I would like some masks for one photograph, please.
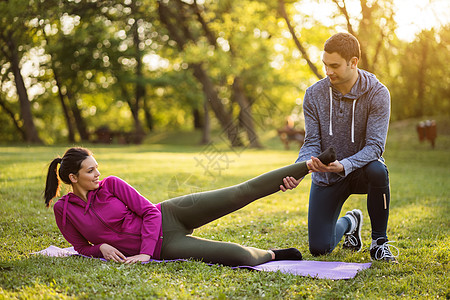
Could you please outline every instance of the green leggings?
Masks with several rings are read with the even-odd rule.
[[[167,200],[161,203],[162,215],[163,241],[161,255],[161,259],[187,259],[192,258],[212,263],[217,263],[230,266],[245,265],[253,266],[270,261],[272,257],[268,251],[255,248],[242,246],[235,243],[213,241],[192,236],[193,230],[239,209],[260,198],[267,196],[280,190],[280,185],[284,185],[282,179],[289,176],[298,179],[308,174],[308,169],[305,162],[301,162],[277,169],[237,185],[212,191],[196,193]]]

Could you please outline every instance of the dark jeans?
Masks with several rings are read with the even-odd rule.
[[[371,162],[362,168],[351,173],[342,180],[330,186],[318,186],[312,182],[310,194],[308,217],[308,231],[310,252],[314,255],[319,255],[330,253],[337,245],[345,233],[349,232],[350,226],[350,220],[346,217],[338,218],[344,203],[351,194],[367,194],[367,206],[372,228],[372,239],[376,239],[380,237],[386,237],[386,233],[389,213],[390,192],[388,170],[386,165],[382,162],[377,160]]]
[[[161,255],[162,259],[194,258],[213,263],[218,263],[226,265],[257,265],[271,260],[271,254],[265,250],[242,246],[234,243],[215,241],[195,237],[191,235],[194,229],[199,227],[237,210],[262,197],[272,194],[280,190],[279,186],[283,183],[282,179],[288,176],[298,179],[308,174],[306,162],[293,164],[267,173],[240,184],[218,190],[192,194],[171,199],[161,203],[162,215],[163,241]]]

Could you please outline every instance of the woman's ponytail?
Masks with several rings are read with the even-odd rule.
[[[66,184],[71,184],[69,176],[71,174],[77,174],[81,167],[82,162],[88,157],[92,155],[91,151],[85,148],[78,147],[74,147],[68,149],[63,156],[63,158],[55,158],[49,165],[44,194],[45,203],[48,208],[51,201],[55,196],[59,196],[60,186],[60,180]],[[60,165],[59,171],[57,168],[59,163]]]
[[[49,207],[51,201],[55,196],[59,195],[60,186],[60,182],[58,177],[57,174],[57,166],[62,162],[62,158],[55,158],[49,165],[44,196],[46,207]]]

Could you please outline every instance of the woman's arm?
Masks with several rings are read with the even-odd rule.
[[[146,254],[152,257],[159,237],[162,221],[161,212],[157,209],[155,205],[150,202],[138,192],[130,185],[118,177],[109,177],[110,179],[106,184],[110,185],[110,189],[115,196],[126,204],[129,209],[142,218],[143,222],[141,229],[141,243],[140,254]]]
[[[63,216],[62,207],[62,203],[57,202],[54,206],[54,210],[55,218],[57,225],[60,231],[64,237],[74,248],[77,252],[83,255],[91,257],[104,257],[100,249],[101,244],[95,245],[90,244],[73,225],[68,217],[64,226],[62,224],[62,214]]]

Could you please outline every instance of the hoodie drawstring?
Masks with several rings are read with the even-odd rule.
[[[93,197],[92,193],[89,195],[88,193],[87,198],[87,205],[86,203],[84,214],[86,214],[90,207],[91,201]],[[91,196],[90,198],[89,196],[90,196]]]
[[[329,135],[331,136],[333,135],[332,128],[332,105],[333,99],[332,88],[330,85],[329,89],[330,93],[330,116],[329,131]]]
[[[351,135],[352,143],[354,143],[354,131],[355,123],[354,125],[355,121],[355,108],[357,99],[355,99],[353,100],[352,117],[352,128]]]
[[[70,197],[66,196],[64,202],[63,213],[62,226],[65,227],[66,223],[67,208],[68,206],[69,198]]]
[[[333,135],[332,126],[333,104],[332,106],[333,101],[333,97],[332,88],[330,85],[329,89],[330,95],[329,100],[330,98],[330,114],[329,131],[329,135],[332,136]],[[357,98],[353,100],[352,111],[352,121],[351,136],[351,140],[353,144],[354,142],[354,134],[355,128],[354,130],[355,124],[355,110]]]
[[[69,199],[69,194],[63,197],[65,197],[64,202],[63,213],[62,226],[65,227],[66,222],[67,214]],[[93,199],[96,195],[99,189],[99,188],[94,191],[95,192],[89,193],[87,195],[87,203],[85,207],[84,214],[86,214],[89,209],[90,206]]]

